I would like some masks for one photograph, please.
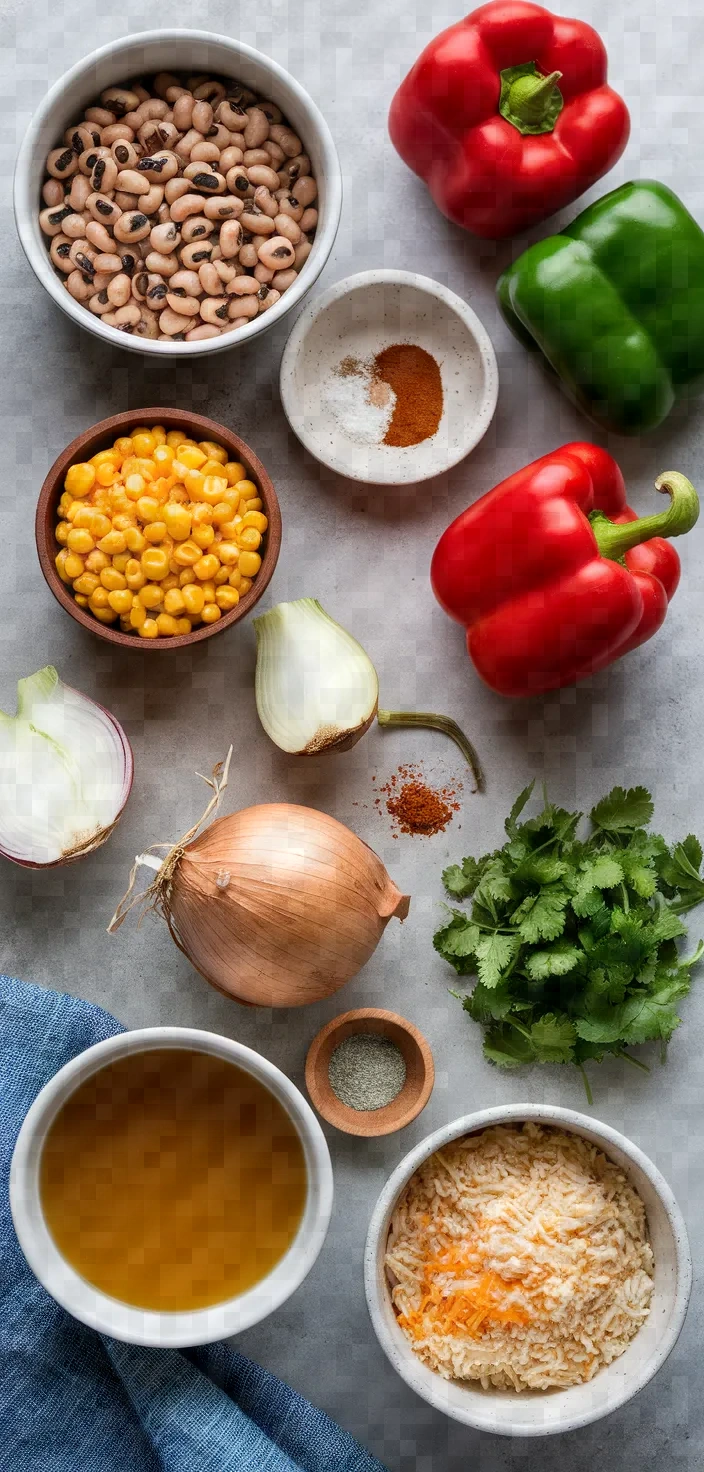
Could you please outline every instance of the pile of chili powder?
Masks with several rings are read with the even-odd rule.
[[[458,796],[462,789],[461,782],[435,789],[426,782],[420,769],[416,765],[403,764],[378,791],[374,806],[380,811],[383,805],[393,819],[399,833],[422,836],[431,836],[446,829],[455,814],[461,807]]]

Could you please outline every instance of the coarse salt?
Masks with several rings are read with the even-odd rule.
[[[360,443],[369,445],[382,443],[389,428],[396,403],[396,396],[389,386],[374,379],[371,366],[359,362],[352,371],[334,373],[322,389],[321,403],[325,412],[331,415],[341,430],[350,438]]]

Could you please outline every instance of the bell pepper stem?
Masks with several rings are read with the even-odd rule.
[[[700,508],[698,495],[691,483],[684,475],[675,471],[666,471],[655,482],[656,489],[670,495],[670,506],[662,512],[630,522],[619,524],[612,522],[601,512],[595,512],[590,518],[592,529],[601,555],[615,561],[619,560],[631,549],[655,537],[672,537],[681,535],[692,529],[698,519]]]
[[[552,131],[564,104],[558,84],[562,76],[561,71],[554,71],[547,75],[540,73],[535,62],[532,62],[505,69],[501,72],[501,90],[499,102],[499,110],[502,116],[523,134],[539,134]]]
[[[475,781],[474,792],[481,792],[485,790],[485,777],[476,750],[456,722],[451,717],[429,712],[414,712],[378,710],[377,715],[378,724],[383,728],[388,727],[415,726],[439,730],[452,739],[464,755],[472,772]]]

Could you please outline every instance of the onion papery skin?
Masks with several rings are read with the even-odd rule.
[[[244,1003],[272,1007],[301,1006],[332,994],[354,976],[372,955],[391,916],[406,917],[409,901],[396,887],[378,856],[348,829],[329,815],[298,805],[268,804],[252,807],[215,821],[183,851],[161,905],[177,943],[203,977],[220,991]],[[230,877],[227,888],[219,888],[216,880],[226,872]]]
[[[103,845],[117,826],[131,793],[134,777],[134,756],[130,743],[124,730],[113,714],[97,701],[92,702],[100,710],[110,722],[118,737],[124,754],[125,764],[124,780],[119,809],[112,823],[87,835],[86,839],[56,859],[44,862],[24,859],[6,849],[0,844],[0,856],[21,867],[36,870],[45,870],[63,866],[76,861]],[[62,681],[65,687],[85,699],[84,693],[79,691]]]

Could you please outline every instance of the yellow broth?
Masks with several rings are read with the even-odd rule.
[[[161,1049],[125,1056],[89,1077],[64,1103],[49,1131],[41,1157],[40,1188],[45,1219],[57,1247],[74,1269],[102,1292],[135,1306],[152,1310],[183,1311],[206,1307],[245,1292],[264,1278],[286,1253],[300,1225],[308,1186],[302,1143],[286,1111],[258,1080],[227,1061],[208,1054],[182,1049]]]

